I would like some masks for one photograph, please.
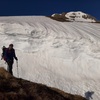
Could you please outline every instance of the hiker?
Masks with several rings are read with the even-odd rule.
[[[6,62],[8,66],[7,67],[8,72],[12,75],[13,75],[12,69],[14,61],[14,57],[16,61],[18,60],[15,53],[15,49],[13,48],[13,44],[10,44],[8,48],[6,48],[4,53],[4,57],[3,57]]]

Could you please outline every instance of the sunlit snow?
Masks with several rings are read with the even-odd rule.
[[[81,95],[85,97],[86,93],[89,91],[95,92],[92,96],[94,100],[100,100],[100,47],[100,24],[92,23],[70,22],[58,22],[46,17],[42,16],[31,16],[29,17],[0,17],[0,47],[1,49],[4,44],[6,47],[11,43],[13,43],[16,50],[16,53],[18,57],[19,67],[19,77],[22,78],[33,81],[33,82],[37,82],[45,84],[49,86],[55,87],[65,91],[66,92]],[[17,73],[16,60],[13,69],[14,73],[14,77],[15,75],[17,78]],[[0,66],[6,67],[7,66],[4,61],[0,60]]]

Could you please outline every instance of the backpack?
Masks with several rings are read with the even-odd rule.
[[[2,61],[2,59],[6,61],[5,53],[7,48],[4,46],[2,48],[2,52],[1,59]]]

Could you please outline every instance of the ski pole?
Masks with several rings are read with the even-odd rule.
[[[17,67],[17,76],[19,79],[19,75],[18,66],[18,61],[16,61]]]

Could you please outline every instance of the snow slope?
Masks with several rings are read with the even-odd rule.
[[[88,98],[93,97],[93,100],[99,100],[100,98],[100,67],[100,24],[92,23],[69,22],[63,22],[65,23],[55,21],[49,18],[42,16],[33,16],[27,17],[0,17],[0,49],[3,45],[8,46],[8,44],[13,43],[15,47],[16,51],[19,61],[19,76],[22,78],[30,80],[36,82],[42,83],[50,86],[55,87],[70,93],[77,94],[84,96]],[[14,72],[14,76],[17,76],[17,71],[16,64],[15,62],[13,70]],[[4,66],[6,69],[6,64],[2,61],[0,61],[0,66]],[[87,94],[90,92],[95,92],[92,94]]]

